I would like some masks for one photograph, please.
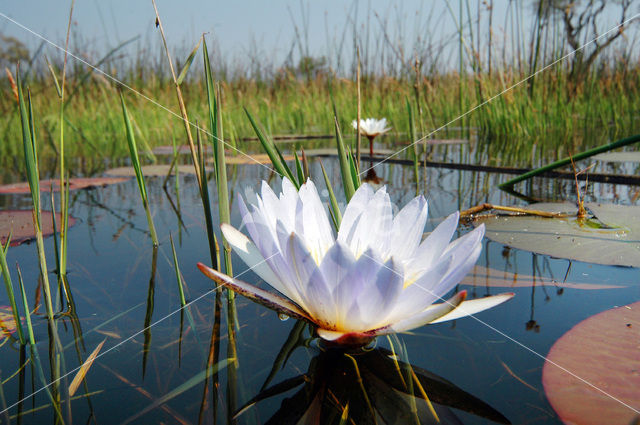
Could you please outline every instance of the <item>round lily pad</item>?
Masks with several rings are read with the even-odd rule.
[[[492,240],[515,248],[555,257],[575,260],[598,264],[640,267],[640,207],[593,203],[585,205],[597,218],[582,222],[574,216],[563,218],[546,218],[531,216],[501,216],[479,217],[474,223],[485,223],[486,229],[485,236]],[[578,209],[572,203],[537,203],[524,208],[553,212],[563,212],[574,215]]]
[[[165,177],[169,173],[170,165],[147,165],[141,167],[142,172],[145,177]],[[108,170],[104,173],[111,176],[118,176],[135,177],[135,168],[131,166],[129,167],[122,167]],[[186,174],[196,174],[193,165],[178,165],[178,172]],[[175,173],[175,169],[170,172]]]
[[[99,187],[122,182],[128,180],[128,178],[104,177],[93,177],[91,178],[75,178],[69,179],[69,190],[77,190],[96,187]],[[12,184],[0,185],[0,194],[26,194],[31,192],[27,182],[21,182]],[[59,180],[55,179],[40,180],[40,190],[47,192],[53,189],[54,193],[60,190]]]
[[[640,151],[627,151],[625,152],[608,152],[596,155],[592,158],[605,162],[640,162]]]
[[[467,285],[477,287],[506,287],[510,288],[521,287],[544,286],[552,286],[558,288],[582,289],[586,290],[607,289],[624,288],[620,285],[599,284],[583,283],[561,282],[555,280],[547,276],[533,276],[499,270],[478,265],[474,267],[470,273],[459,283],[462,285]]]
[[[32,210],[8,210],[6,211],[0,211],[0,242],[5,243],[9,234],[11,234],[11,246],[19,245],[24,242],[35,238],[35,232],[32,219]],[[53,235],[53,229],[52,216],[51,212],[43,211],[41,215],[41,222],[43,234],[45,236]],[[61,215],[56,212],[56,219],[57,229],[59,232],[61,221]],[[74,225],[77,220],[69,215],[68,223],[70,227]]]
[[[550,350],[543,368],[542,380],[547,398],[565,424],[595,425],[606,424],[630,424],[638,415],[640,408],[640,301],[632,304],[608,310],[588,318],[579,323],[557,340]]]

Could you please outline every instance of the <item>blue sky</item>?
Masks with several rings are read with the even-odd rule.
[[[408,56],[428,43],[448,43],[438,60],[448,63],[456,63],[458,53],[455,21],[459,2],[455,0],[408,0],[392,2],[381,0],[350,1],[330,0],[192,0],[188,1],[156,0],[170,45],[185,54],[203,32],[209,32],[211,45],[215,44],[228,62],[241,61],[254,55],[279,66],[293,47],[295,58],[300,56],[300,46],[292,44],[294,39],[302,40],[312,56],[338,57],[336,52],[341,46],[343,55],[348,59],[353,54],[353,45],[350,38],[355,27],[363,40],[370,34],[368,53],[373,59],[386,42],[388,56],[395,52],[389,49],[385,36],[396,45],[403,44],[403,50]],[[154,13],[151,0],[75,0],[72,31],[78,43],[70,45],[72,51],[95,58],[100,54],[126,40],[139,36],[139,46],[151,46],[159,42],[159,34],[154,25]],[[35,32],[59,44],[63,45],[71,0],[0,0],[0,12]],[[509,6],[518,2],[525,5],[522,9],[526,21],[522,32],[528,39],[532,12],[532,1],[518,0],[494,0],[494,42],[501,43],[512,35],[506,15]],[[40,44],[41,40],[0,15],[0,32],[20,39],[33,50]],[[471,14],[475,17],[479,6],[483,25],[487,23],[488,13],[484,2],[469,1]],[[616,17],[610,14],[603,26],[613,24]],[[481,30],[482,40],[486,40],[488,31]],[[56,52],[46,52],[53,57]],[[447,2],[453,9],[447,10]]]

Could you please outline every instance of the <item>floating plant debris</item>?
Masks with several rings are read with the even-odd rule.
[[[76,190],[100,187],[112,184],[120,183],[128,180],[128,178],[116,177],[93,177],[91,178],[75,178],[69,179],[69,190]],[[29,194],[30,190],[28,182],[21,182],[12,184],[0,185],[0,194]],[[41,191],[49,192],[52,188],[55,193],[60,190],[59,180],[55,179],[47,179],[45,180],[41,180],[39,186]]]
[[[586,319],[576,325],[555,342],[550,351],[544,364],[542,380],[547,398],[565,424],[595,425],[604,424],[630,424],[637,415],[631,408],[640,409],[640,301],[632,304],[604,311]],[[559,367],[565,368],[573,374],[568,373]]]
[[[35,231],[33,225],[33,216],[31,210],[8,210],[4,211],[0,211],[0,241],[4,244],[11,233],[11,246],[18,245],[28,240],[35,238]],[[53,229],[52,216],[51,212],[42,211],[42,230],[44,237],[53,234]],[[61,220],[61,215],[56,212],[56,219],[57,229],[59,232]],[[69,216],[68,221],[69,227],[73,226],[76,222],[75,218]]]
[[[527,216],[497,216],[479,217],[475,220],[476,224],[484,223],[486,227],[485,236],[492,240],[515,248],[555,257],[599,264],[638,267],[640,266],[640,207],[605,204],[590,203],[584,205],[595,217],[582,221],[575,217],[557,218],[546,218]],[[565,212],[574,215],[577,211],[577,207],[570,203],[537,203],[524,208],[553,212]]]

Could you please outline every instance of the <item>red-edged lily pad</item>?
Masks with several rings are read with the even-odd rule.
[[[502,271],[477,265],[462,281],[461,284],[477,287],[506,287],[510,288],[521,287],[544,286],[553,286],[557,288],[583,289],[587,290],[625,288],[625,286],[620,285],[598,284],[584,283],[560,282],[545,276],[534,276],[514,273],[507,271]]]
[[[6,211],[0,211],[0,240],[4,245],[9,234],[12,234],[11,243],[12,246],[18,245],[24,242],[35,238],[35,232],[33,224],[32,210],[8,210]],[[52,213],[44,211],[41,216],[41,220],[43,235],[46,236],[53,234]],[[56,212],[56,219],[57,229],[59,232],[61,220],[61,215]],[[70,227],[75,224],[76,219],[69,215],[68,223]]]
[[[16,332],[16,325],[11,306],[0,306],[0,341],[12,334]]]
[[[640,301],[632,304],[608,310],[588,318],[579,323],[555,342],[548,355],[543,368],[543,383],[546,395],[553,407],[565,424],[595,425],[608,424],[630,424],[638,415],[640,408]],[[569,375],[563,368],[571,372]]]
[[[122,182],[128,180],[127,178],[101,177],[94,177],[90,178],[75,178],[69,179],[69,190],[77,190],[104,186]],[[0,185],[0,194],[26,194],[31,192],[27,182],[21,182],[12,184]],[[60,190],[59,180],[55,179],[40,180],[40,190],[48,192],[52,188],[55,193]]]

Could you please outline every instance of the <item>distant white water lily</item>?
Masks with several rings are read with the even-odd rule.
[[[387,122],[385,117],[379,120],[374,118],[369,118],[365,119],[360,119],[360,134],[364,135],[369,139],[370,147],[370,155],[373,156],[373,141],[376,136],[383,134],[390,130],[391,128],[387,126]],[[353,119],[352,124],[353,128],[357,130],[358,128],[358,121]]]
[[[249,208],[239,196],[239,208],[250,239],[230,225],[223,224],[221,228],[225,238],[246,264],[284,297],[261,289],[218,272],[200,263],[198,267],[210,278],[256,301],[287,315],[316,324],[318,335],[325,340],[347,345],[362,345],[379,335],[407,331],[427,324],[460,318],[495,306],[511,298],[511,293],[465,301],[466,291],[461,291],[447,301],[438,303],[473,267],[481,251],[484,225],[449,243],[457,227],[459,212],[450,215],[421,243],[422,236],[427,217],[427,203],[423,196],[416,197],[393,217],[391,200],[384,187],[375,192],[368,184],[361,185],[346,207],[337,236],[333,232],[326,210],[319,197],[315,185],[309,180],[297,191],[291,182],[284,178],[279,198],[263,180],[260,197]]]

